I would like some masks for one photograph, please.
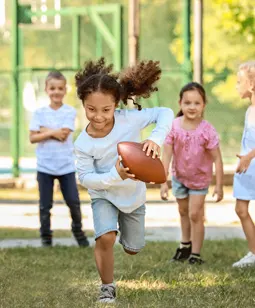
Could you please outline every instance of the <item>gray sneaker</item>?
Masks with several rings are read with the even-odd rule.
[[[116,286],[115,288],[114,284],[110,284],[112,285],[102,285],[100,289],[100,296],[98,301],[101,303],[114,303],[116,298]]]

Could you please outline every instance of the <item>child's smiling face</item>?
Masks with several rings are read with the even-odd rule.
[[[56,79],[52,78],[52,79],[47,80],[45,90],[48,95],[50,99],[51,103],[58,104],[62,104],[64,96],[65,96],[66,92],[66,81],[61,79]]]
[[[194,120],[200,118],[203,114],[203,112],[205,107],[205,103],[200,93],[196,90],[190,90],[185,92],[184,92],[181,100],[179,103],[182,111],[185,117],[191,120]]]
[[[94,92],[89,94],[85,100],[84,105],[86,116],[90,123],[90,125],[94,132],[101,132],[112,128],[114,123],[114,114],[116,107],[116,103],[114,98],[111,94],[107,94],[100,92]]]

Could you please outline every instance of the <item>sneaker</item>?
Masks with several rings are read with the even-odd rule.
[[[84,235],[78,236],[75,237],[75,238],[77,242],[80,247],[88,247],[90,244],[87,237],[83,234]]]
[[[174,256],[170,261],[170,262],[179,261],[184,261],[188,259],[191,253],[191,244],[190,247],[177,248],[176,252]]]
[[[243,267],[255,265],[255,254],[254,254],[251,252],[250,252],[241,259],[233,264],[232,267],[237,267],[241,268]]]
[[[44,238],[41,239],[42,247],[52,247],[52,239]]]
[[[202,257],[194,255],[191,254],[188,260],[189,264],[193,265],[196,264],[200,265],[206,262],[200,258]]]
[[[108,285],[102,285],[100,289],[100,293],[99,302],[102,303],[114,303],[116,298],[116,288],[113,283]]]

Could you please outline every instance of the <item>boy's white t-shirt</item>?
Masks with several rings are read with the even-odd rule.
[[[115,167],[116,162],[118,158],[117,147],[118,143],[124,141],[140,142],[141,130],[152,123],[157,123],[155,128],[148,139],[149,139],[162,146],[166,136],[171,128],[174,117],[172,109],[161,107],[143,109],[142,111],[134,110],[115,110],[115,122],[112,131],[106,136],[102,138],[91,138],[84,129],[75,141],[75,151],[77,159],[77,169],[80,182],[83,186],[87,188],[91,198],[103,198],[108,200],[123,212],[130,213],[145,203],[146,197],[146,188],[145,183],[138,181],[134,181],[130,179],[122,180]]]
[[[49,139],[38,143],[36,148],[37,166],[38,171],[57,176],[67,174],[75,171],[74,152],[72,136],[72,133],[70,133],[67,139],[63,142],[53,139]],[[55,110],[48,106],[37,109],[34,114],[31,122],[29,127],[30,131],[39,131],[40,127],[44,127],[52,129],[68,128],[72,131],[74,131],[75,119],[76,115],[76,111],[73,107],[63,104],[59,109]]]

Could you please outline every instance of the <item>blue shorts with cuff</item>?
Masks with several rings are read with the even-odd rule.
[[[99,198],[97,199],[92,199],[92,206],[93,218],[95,233],[95,240],[104,234],[114,231],[120,231],[120,243],[126,250],[134,252],[139,252],[145,245],[145,205],[141,206],[132,212],[130,213],[124,213],[122,212],[108,200]]]
[[[208,188],[196,190],[188,188],[179,181],[178,181],[176,177],[172,176],[172,192],[174,196],[178,199],[182,199],[186,198],[190,195],[206,195],[208,192]]]

